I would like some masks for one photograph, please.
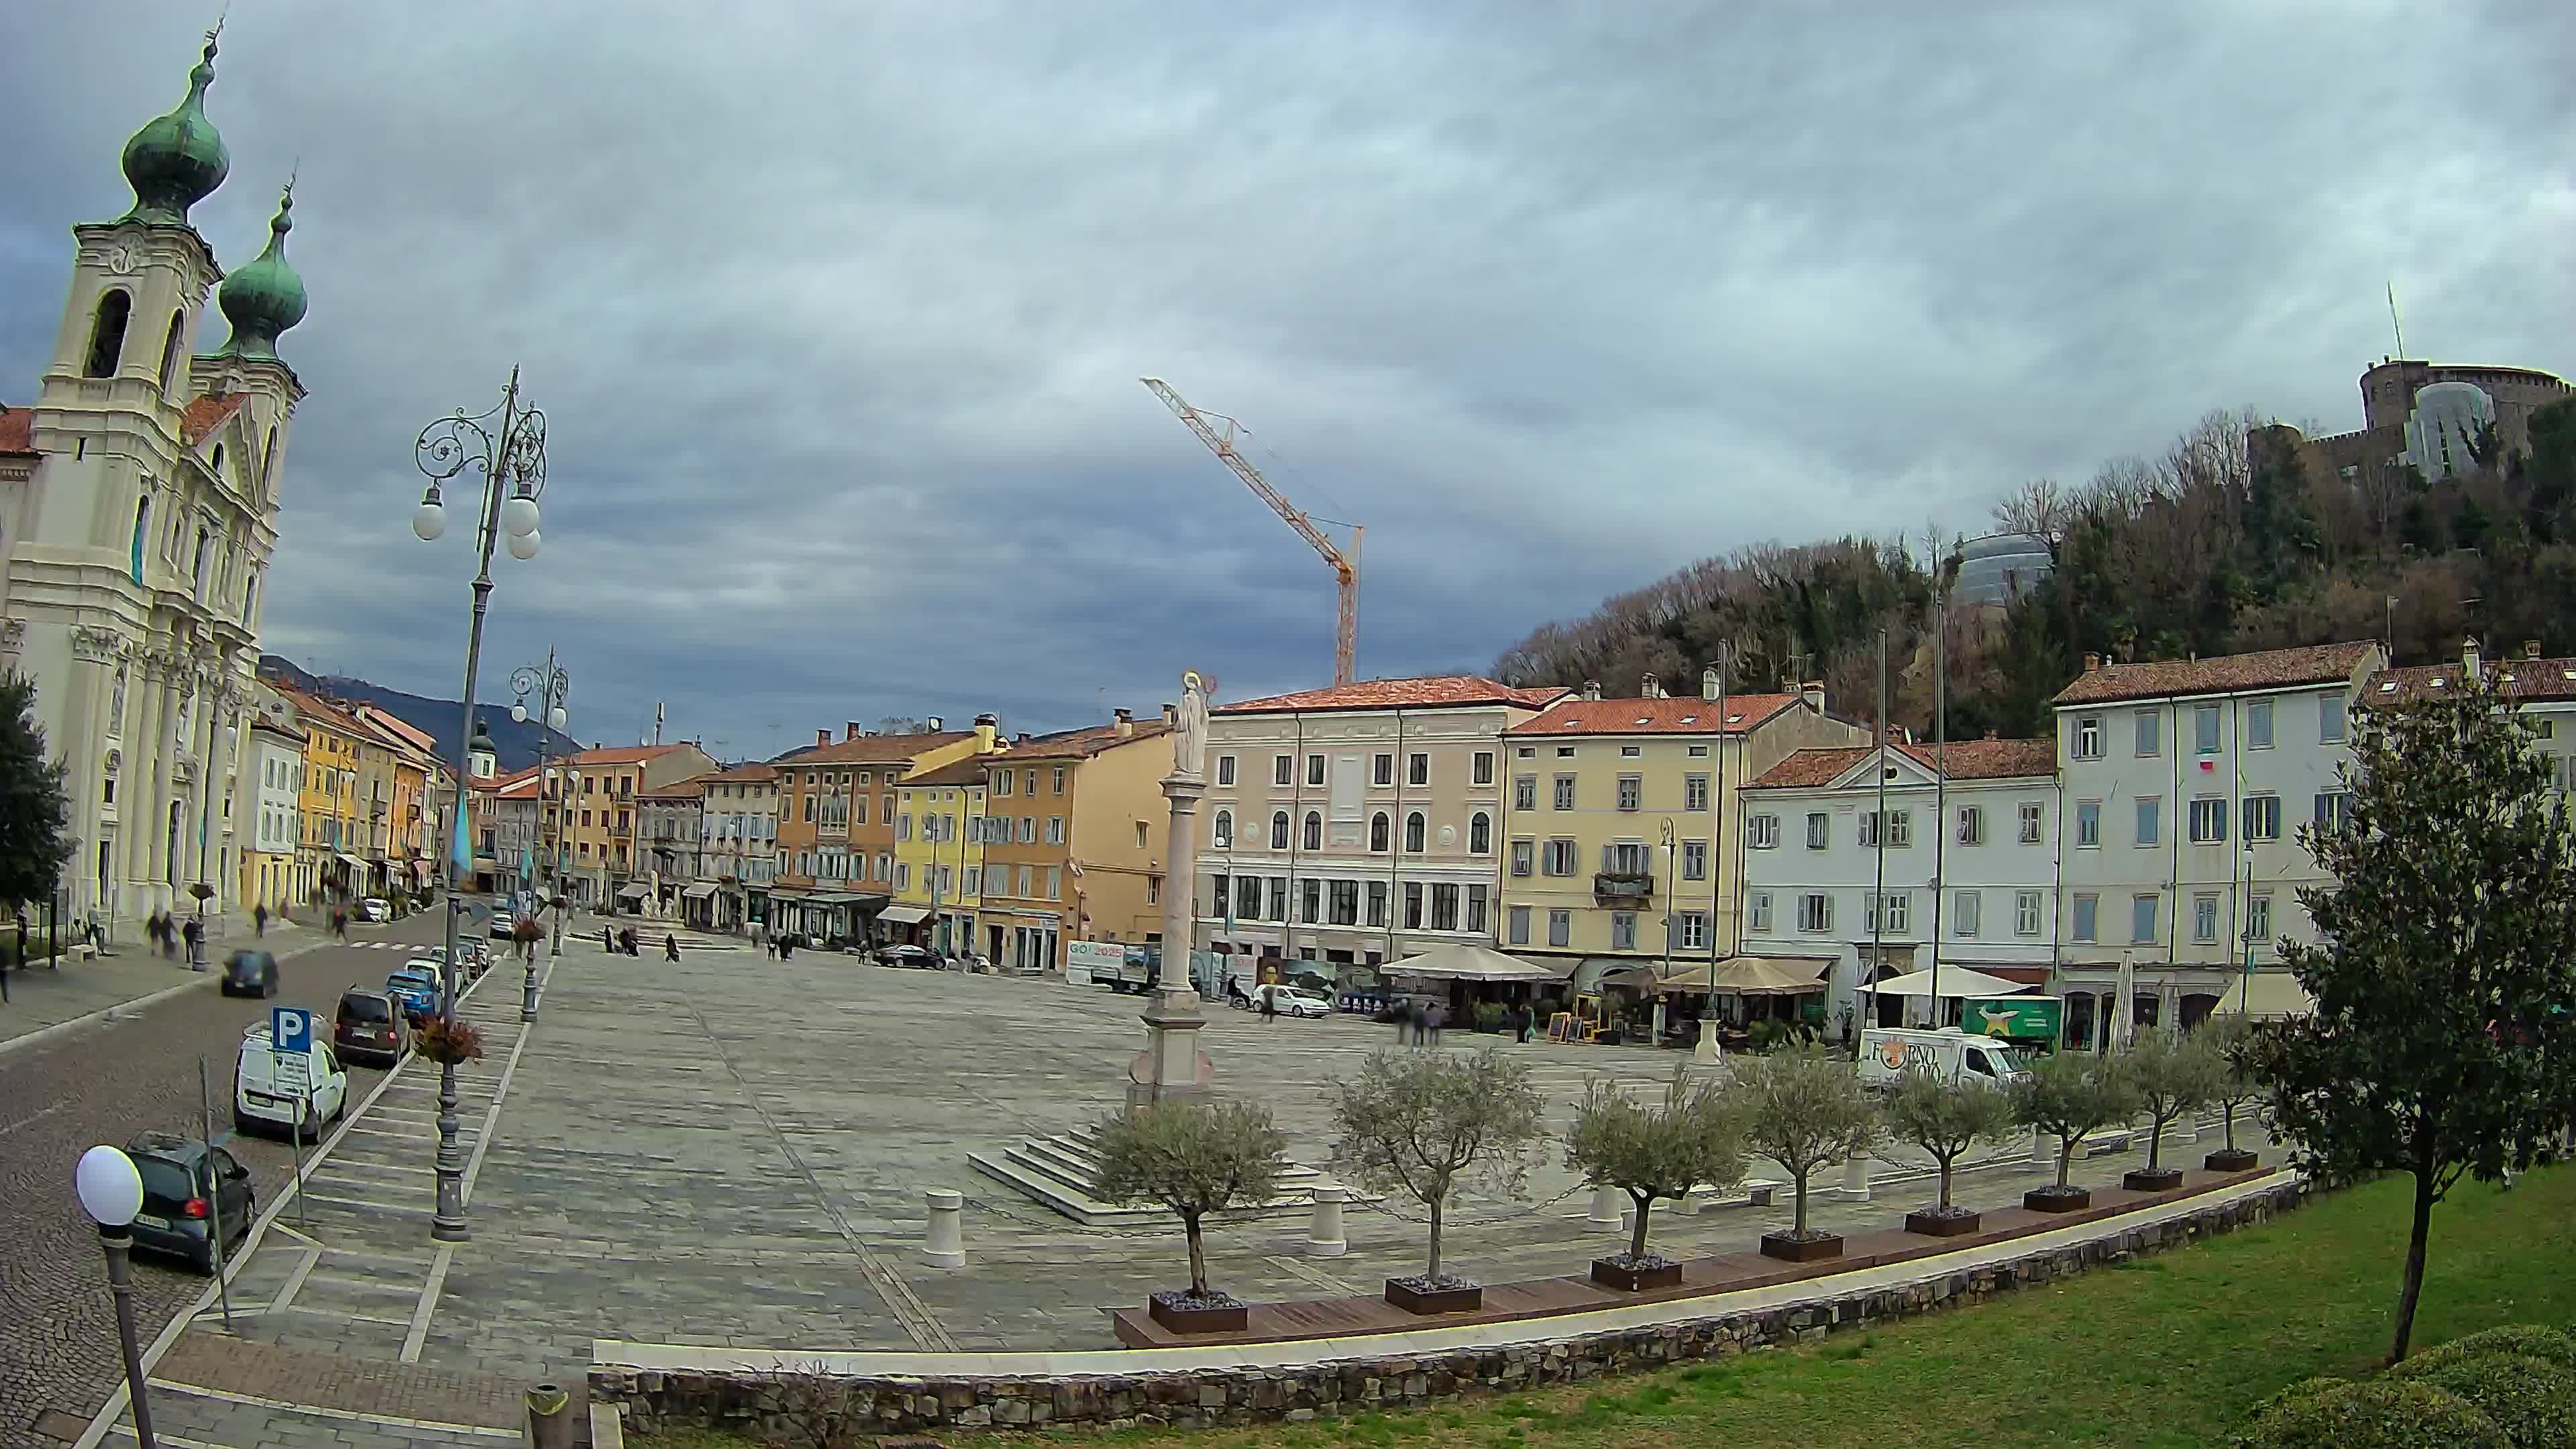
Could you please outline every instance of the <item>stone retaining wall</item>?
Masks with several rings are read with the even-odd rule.
[[[595,1366],[590,1377],[590,1401],[626,1404],[634,1428],[646,1434],[667,1426],[710,1426],[760,1434],[791,1434],[818,1410],[846,1399],[852,1425],[860,1434],[999,1427],[1120,1428],[1146,1424],[1209,1428],[1438,1404],[1463,1394],[1510,1392],[1817,1340],[1828,1334],[1968,1304],[2020,1287],[2047,1283],[2269,1219],[2302,1203],[2308,1187],[2296,1180],[2152,1224],[2117,1230],[2079,1244],[2040,1250],[1974,1269],[1934,1274],[1901,1286],[1838,1294],[1819,1280],[1816,1296],[1777,1306],[1568,1338],[1277,1367],[1061,1377],[812,1377],[794,1373],[795,1353],[780,1351],[784,1372],[667,1372]],[[1495,1326],[1512,1334],[1544,1334],[1543,1320]]]

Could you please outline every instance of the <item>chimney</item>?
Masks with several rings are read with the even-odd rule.
[[[1596,680],[1587,680],[1583,687],[1582,698],[1587,701],[1597,702],[1602,698],[1600,681]]]
[[[2102,665],[2102,656],[2097,652],[2087,651],[2083,657],[2083,672],[2088,675],[2099,671]]]
[[[2473,634],[2464,637],[2462,649],[2462,659],[2464,674],[2464,683],[2475,683],[2481,676],[2481,659],[2479,642]]]
[[[862,728],[858,721],[845,721],[845,729],[844,740],[852,740],[862,737]]]
[[[1028,732],[1020,732],[1016,737],[1015,743],[1018,745],[1025,745],[1029,743],[1031,737]]]
[[[936,733],[944,731],[944,716],[933,715],[928,717],[925,722],[928,732]]]
[[[1722,691],[1722,678],[1719,672],[1714,666],[1704,669],[1701,679],[1702,700],[1714,702],[1720,698]]]
[[[1161,707],[1162,720],[1166,727],[1177,728],[1177,705],[1172,702],[1164,702]]]
[[[1114,710],[1115,728],[1120,738],[1132,737],[1134,730],[1132,710],[1122,707]]]
[[[1990,728],[1985,731],[1983,738],[1988,741],[1995,741],[1999,739],[1999,733],[1996,729]]]
[[[828,728],[817,728],[817,746],[828,746],[832,741]]]
[[[1663,693],[1658,675],[1647,673],[1642,676],[1640,693],[1643,698],[1651,699],[1663,697]]]
[[[1806,702],[1820,713],[1824,711],[1826,698],[1824,681],[1808,681],[1799,684],[1799,692]]]
[[[974,722],[978,753],[990,753],[996,748],[998,732],[998,716],[992,713],[985,713],[977,716]]]
[[[2523,658],[2530,660],[2536,660],[2542,657],[2542,646],[2540,640],[2525,640],[2523,647]]]

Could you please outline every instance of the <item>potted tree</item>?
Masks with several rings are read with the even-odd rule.
[[[1464,1312],[1481,1306],[1481,1285],[1444,1272],[1442,1248],[1445,1213],[1455,1193],[1466,1186],[1517,1195],[1544,1140],[1543,1099],[1531,1083],[1528,1068],[1488,1048],[1468,1058],[1445,1053],[1375,1053],[1356,1076],[1334,1084],[1331,1113],[1340,1135],[1333,1157],[1351,1181],[1371,1191],[1407,1196],[1425,1205],[1429,1225],[1427,1265],[1422,1275],[1385,1280],[1385,1301],[1414,1313]]]
[[[2204,1169],[2214,1172],[2231,1173],[2247,1171],[2259,1165],[2258,1154],[2238,1147],[2235,1130],[2237,1112],[2247,1103],[2261,1096],[2262,1083],[2248,1070],[2246,1053],[2253,1036],[2252,1022],[2239,1014],[2213,1018],[2195,1033],[2194,1042],[2211,1056],[2211,1101],[2221,1108],[2224,1136],[2224,1148],[2204,1156]]]
[[[1938,1200],[1932,1207],[1908,1212],[1905,1221],[1906,1232],[1943,1237],[1974,1233],[1982,1222],[1979,1212],[1954,1206],[1952,1198],[1955,1163],[1974,1146],[2011,1137],[2017,1126],[2012,1103],[2004,1093],[1975,1081],[1945,1076],[1918,1053],[1908,1064],[1887,1099],[1885,1111],[1890,1136],[1925,1150],[1938,1164]]]
[[[2136,1110],[2137,1100],[2118,1059],[2063,1051],[2034,1062],[2027,1075],[2014,1082],[2010,1094],[2017,1122],[2059,1137],[2056,1183],[2024,1193],[2024,1208],[2042,1212],[2070,1212],[2090,1206],[2090,1190],[2070,1184],[2072,1157],[2086,1135],[2109,1123],[2124,1120]]]
[[[2124,1064],[2139,1105],[2152,1122],[2147,1165],[2124,1174],[2122,1186],[2132,1191],[2164,1192],[2181,1186],[2183,1169],[2161,1165],[2161,1138],[2169,1125],[2207,1100],[2214,1088],[2212,1055],[2194,1044],[2160,1032],[2139,1043],[2129,1053]]]
[[[1120,1203],[1157,1202],[1179,1217],[1189,1249],[1190,1287],[1187,1292],[1158,1291],[1149,1297],[1148,1312],[1156,1322],[1178,1333],[1239,1331],[1247,1327],[1248,1307],[1241,1301],[1208,1285],[1203,1225],[1210,1214],[1269,1201],[1276,1193],[1285,1141],[1265,1107],[1232,1100],[1212,1105],[1165,1100],[1105,1119],[1099,1127],[1097,1191],[1103,1200]]]
[[[1739,1057],[1725,1096],[1743,1124],[1749,1149],[1778,1163],[1791,1176],[1794,1192],[1793,1224],[1789,1231],[1764,1233],[1760,1246],[1764,1254],[1793,1263],[1839,1257],[1843,1241],[1840,1235],[1808,1227],[1810,1178],[1817,1168],[1870,1150],[1883,1134],[1880,1116],[1847,1059],[1824,1050],[1785,1048],[1764,1055]]]
[[[1627,1252],[1591,1262],[1592,1281],[1629,1292],[1680,1285],[1681,1264],[1647,1253],[1650,1210],[1657,1199],[1680,1199],[1701,1183],[1729,1190],[1744,1178],[1747,1162],[1742,1131],[1713,1085],[1691,1086],[1678,1065],[1659,1105],[1640,1104],[1616,1088],[1598,1081],[1589,1084],[1566,1141],[1566,1166],[1580,1173],[1585,1186],[1623,1189],[1634,1202],[1635,1220]]]

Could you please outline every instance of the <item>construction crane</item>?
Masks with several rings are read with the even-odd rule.
[[[1199,439],[1335,569],[1339,589],[1334,684],[1343,686],[1354,681],[1360,550],[1364,529],[1352,523],[1349,550],[1345,553],[1311,516],[1291,503],[1236,449],[1235,440],[1245,431],[1236,419],[1195,409],[1159,378],[1140,379]]]

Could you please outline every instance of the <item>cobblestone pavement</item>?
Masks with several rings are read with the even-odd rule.
[[[32,1425],[49,1408],[87,1418],[122,1379],[112,1307],[96,1237],[72,1194],[72,1168],[82,1150],[99,1143],[121,1144],[146,1129],[201,1131],[198,1065],[202,1058],[219,1126],[226,1127],[238,1039],[275,1004],[301,1005],[328,1015],[340,991],[357,980],[379,985],[389,964],[377,940],[428,940],[441,926],[434,912],[387,927],[355,928],[348,948],[300,938],[315,948],[290,960],[281,949],[282,994],[274,1001],[221,997],[211,984],[45,1039],[0,1052],[0,1221],[9,1224],[10,1244],[0,1261],[0,1447],[51,1445]],[[147,1341],[194,1300],[206,1282],[181,1268],[138,1255],[134,1265],[140,1332]],[[269,1203],[292,1175],[292,1151],[285,1141],[249,1137],[230,1144],[252,1174],[260,1203]],[[380,1073],[352,1067],[353,1100],[363,1097]],[[164,962],[158,969],[174,980],[184,974]],[[138,950],[110,962],[143,958]]]

